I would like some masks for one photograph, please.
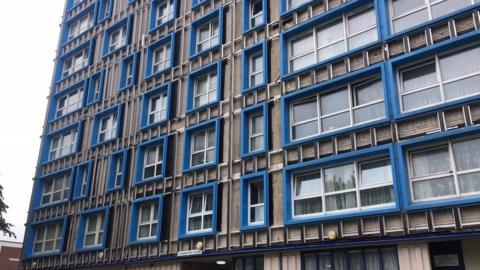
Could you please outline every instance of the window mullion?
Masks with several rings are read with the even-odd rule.
[[[361,204],[360,183],[359,179],[360,179],[359,175],[360,173],[359,164],[355,159],[354,164],[354,172],[356,187],[356,193],[357,209],[361,209]]]
[[[453,150],[453,146],[452,141],[449,141],[448,144],[448,148],[450,164],[451,169],[453,174],[454,182],[456,193],[457,196],[461,196],[461,194],[458,179],[457,170],[456,166],[455,161]]]
[[[439,86],[440,94],[442,103],[443,102],[445,102],[445,97],[443,83],[443,79],[442,79],[440,63],[438,54],[435,54],[435,60],[436,72],[436,76]]]

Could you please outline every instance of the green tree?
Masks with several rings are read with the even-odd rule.
[[[15,237],[16,239],[16,236],[14,232],[12,232],[12,224],[7,222],[5,218],[5,214],[6,214],[8,208],[9,208],[7,204],[5,204],[3,194],[3,188],[0,184],[0,231],[1,231],[5,234],[6,234],[10,237]]]

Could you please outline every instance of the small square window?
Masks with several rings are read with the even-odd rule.
[[[133,15],[132,15],[118,22],[105,31],[104,41],[103,46],[103,55],[104,57],[117,51],[125,47],[130,44],[131,34],[131,30],[133,22]]]
[[[174,62],[173,56],[174,56],[173,50],[175,41],[175,34],[173,33],[160,39],[154,43],[149,46],[146,57],[146,62],[145,78],[149,78],[156,75],[160,74],[164,72],[168,72],[173,66]]]
[[[215,104],[219,102],[222,89],[222,66],[220,62],[216,62],[211,64],[193,72],[189,74],[188,81],[187,108],[187,112],[191,112],[202,109]]]
[[[39,179],[41,185],[39,187],[41,195],[40,200],[37,205],[41,207],[60,203],[68,201],[70,197],[70,193],[71,183],[73,175],[73,169],[67,169],[60,172],[45,176]]]
[[[76,246],[76,251],[79,252],[95,250],[103,249],[105,246],[106,237],[108,225],[109,213],[110,212],[108,207],[103,207],[85,211],[81,213],[78,228],[78,232]]]
[[[123,110],[123,105],[120,104],[100,112],[95,115],[93,123],[93,131],[91,140],[91,145],[94,146],[101,144],[106,143],[119,138],[121,131],[122,114]]]
[[[184,172],[193,170],[197,170],[209,167],[214,166],[218,163],[218,146],[220,127],[220,119],[214,119],[192,127],[187,128],[185,136],[184,159],[183,168]]]
[[[137,163],[136,180],[137,184],[138,184],[150,181],[159,180],[163,179],[165,176],[165,160],[167,156],[167,138],[166,136],[158,138],[145,142],[139,145],[139,149],[137,159]]]
[[[214,11],[213,11],[197,20],[192,22],[191,34],[190,39],[192,43],[190,46],[190,57],[194,57],[212,51],[210,50],[219,49],[223,41],[223,33],[222,29],[223,21],[223,8],[220,8]]]
[[[170,101],[169,97],[171,92],[172,85],[173,84],[169,83],[147,91],[143,94],[142,99],[142,111],[140,120],[142,129],[155,126],[164,123],[169,119]]]
[[[27,236],[25,242],[32,244],[29,246],[25,245],[24,251],[28,256],[33,255],[40,255],[47,254],[51,255],[58,254],[62,252],[64,241],[64,231],[66,223],[66,217],[62,217],[51,220],[44,221],[33,225],[28,229],[32,231],[32,239]]]
[[[163,195],[154,195],[156,196],[147,197],[135,200],[133,203],[131,215],[131,223],[129,235],[129,245],[133,245],[157,242],[160,241],[162,223],[163,205]]]

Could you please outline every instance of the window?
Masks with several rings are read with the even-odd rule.
[[[122,91],[136,84],[137,80],[136,75],[137,77],[137,56],[138,55],[134,54],[129,56],[122,60],[120,75],[119,87],[119,91]]]
[[[168,71],[172,68],[173,64],[173,51],[175,39],[174,33],[173,33],[157,41],[148,47],[147,56],[147,62],[145,74],[145,79],[155,75]]]
[[[222,88],[221,82],[222,72],[222,66],[220,62],[216,62],[204,67],[189,74],[188,81],[187,108],[187,112],[192,112],[196,110],[199,110],[208,106],[213,105],[219,102]]]
[[[73,198],[76,199],[80,199],[85,198],[88,196],[90,185],[92,174],[93,161],[88,161],[88,162],[78,165],[76,169],[75,178],[75,182]]]
[[[264,83],[264,77],[263,72],[264,68],[263,63],[264,63],[263,56],[260,52],[256,54],[252,55],[249,60],[249,70],[250,68],[249,77],[250,87],[254,87],[256,86]]]
[[[234,266],[233,270],[263,270],[264,268],[264,260],[263,256],[250,256],[248,257],[235,258],[234,261]]]
[[[112,16],[114,0],[100,0],[99,4],[98,21],[100,22],[105,20],[111,17]]]
[[[216,215],[217,203],[218,183],[213,182],[210,183],[183,189],[181,193],[181,218],[179,232],[179,238],[185,238],[191,236],[209,235],[216,233]]]
[[[92,27],[93,27],[94,23],[94,12],[89,12],[89,13],[83,16],[82,17],[71,22],[68,28],[68,39],[69,41],[79,36],[85,32]]]
[[[111,141],[118,138],[121,132],[121,126],[123,106],[124,105],[120,104],[100,112],[96,114],[94,118],[92,130],[93,130],[92,137],[91,145],[93,146]]]
[[[314,27],[313,29],[295,36],[287,37],[288,57],[288,64],[290,72],[296,71],[316,63],[322,62],[336,56],[371,43],[378,40],[378,36],[376,22],[376,14],[373,6],[365,9],[352,12],[344,15],[340,18],[319,26]]]
[[[263,1],[261,0],[252,0],[250,6],[250,28],[253,28],[260,25],[264,23],[263,10]]]
[[[192,22],[192,27],[190,39],[191,40],[190,51],[190,57],[194,57],[200,54],[205,53],[214,49],[219,49],[222,42],[223,33],[221,28],[223,24],[223,8],[220,8],[213,11],[197,20]]]
[[[55,116],[57,118],[78,110],[83,107],[83,101],[84,93],[83,91],[84,87],[82,82],[81,86],[80,86],[73,90],[69,92],[58,97],[57,102],[57,106]]]
[[[418,64],[398,68],[398,75],[400,100],[400,104],[402,112],[408,112],[459,99],[479,94],[480,90],[480,48],[473,47],[435,56]]]
[[[258,113],[259,112],[256,113],[251,115],[249,119],[249,152],[253,152],[264,149],[265,148],[264,143],[264,117],[262,112]]]
[[[42,190],[41,201],[40,205],[44,206],[68,200],[70,193],[70,181],[71,173],[59,173],[61,174],[56,174],[52,176],[48,176],[48,177],[42,180],[42,186],[43,186]],[[70,172],[70,170],[67,171]]]
[[[77,229],[76,250],[78,252],[97,250],[105,248],[105,244],[108,225],[109,215],[110,211],[108,207],[102,207],[88,210],[81,213],[80,218]]]
[[[466,139],[453,140],[440,144],[422,148],[417,150],[412,150],[408,152],[411,195],[413,201],[423,201],[463,197],[480,193],[480,138],[470,138]]]
[[[440,1],[430,0],[388,0],[389,6],[391,32],[397,33],[408,29],[412,27],[432,20],[474,4],[479,1],[469,0],[444,0]]]
[[[157,7],[156,20],[156,25],[157,27],[173,19],[174,17],[174,8],[175,10],[174,1],[172,0],[167,0],[160,2]]]
[[[330,213],[343,210],[348,210],[357,209],[358,210],[394,204],[395,200],[394,196],[392,170],[389,158],[378,158],[363,160],[358,160],[340,165],[330,166],[323,166],[320,168],[294,172],[291,177],[292,202],[292,212],[294,217],[313,216]]]
[[[147,181],[151,181],[160,179],[165,176],[165,161],[167,153],[166,151],[167,143],[167,137],[163,136],[140,144],[139,149],[137,161],[137,183],[141,183]]]
[[[54,160],[75,153],[77,149],[78,137],[78,129],[72,129],[66,132],[51,136],[49,152],[49,160]]]
[[[84,240],[84,247],[96,247],[101,245],[103,241],[104,227],[104,214],[102,213],[97,213],[99,214],[90,215],[87,217],[86,224]]]
[[[107,192],[116,190],[123,189],[127,174],[128,158],[128,149],[125,149],[112,153],[109,163],[107,187]]]
[[[129,235],[129,244],[131,245],[156,242],[160,241],[162,215],[163,201],[163,196],[159,195],[138,199],[133,202],[131,218],[132,217]]]
[[[316,252],[310,252],[302,254],[303,264],[302,270],[333,269],[358,270],[364,269],[373,270],[399,270],[399,263],[397,255],[397,250],[393,247],[367,247],[362,249],[336,250],[331,251],[327,250],[323,250]]]
[[[322,91],[313,96],[296,100],[289,103],[290,133],[290,139],[297,140],[307,138],[344,128],[353,126],[385,118],[386,117],[385,110],[383,88],[381,79],[372,79],[362,82],[350,84],[330,92]]]
[[[89,62],[89,48],[85,48],[76,53],[72,56],[67,58],[64,62],[63,67],[62,77],[66,77],[71,75],[76,72],[88,66]]]
[[[112,52],[126,45],[127,39],[127,28],[128,27],[124,26],[119,29],[114,31],[110,34],[109,51]]]
[[[241,128],[241,134],[242,138],[241,143],[241,151],[242,157],[248,157],[252,155],[261,154],[265,153],[268,149],[268,103],[262,103],[246,108],[242,110]]]
[[[184,163],[183,161],[184,172],[197,169],[200,169],[216,165],[218,162],[218,148],[220,121],[219,119],[214,119],[198,125],[187,128],[185,137],[184,156]]]
[[[172,85],[173,84],[169,83],[156,88],[146,91],[142,97],[141,128],[145,128],[160,124],[164,122],[169,119],[169,98],[171,90]]]
[[[63,222],[55,222],[36,226],[34,233],[33,253],[36,254],[55,252],[61,251],[62,242],[62,238]]]
[[[288,6],[288,10],[291,10],[302,5],[311,1],[312,0],[287,0]]]
[[[263,42],[254,45],[247,49],[243,51],[242,56],[242,70],[243,74],[242,85],[242,92],[254,91],[264,86],[268,83],[268,47],[267,42]]]
[[[268,172],[263,172],[248,174],[241,177],[240,195],[241,199],[240,216],[241,230],[248,230],[268,227],[269,223],[268,222],[269,211],[268,204],[268,195],[269,191],[268,182]]]
[[[105,31],[103,53],[104,57],[130,44],[130,40],[131,30],[133,22],[133,15],[132,15],[118,22]]]
[[[104,72],[103,70],[101,71],[96,73],[92,75],[89,79],[88,88],[87,101],[87,105],[91,105],[95,103],[99,102],[102,100],[103,90]]]

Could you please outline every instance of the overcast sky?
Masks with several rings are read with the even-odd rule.
[[[39,150],[40,140],[47,102],[46,98],[48,94],[53,71],[53,61],[57,44],[64,4],[64,0],[53,0],[41,1],[37,0],[13,1],[0,0],[0,183],[4,189],[4,195],[6,202],[10,207],[6,217],[7,221],[14,224],[14,231],[17,235],[17,241],[22,241],[24,234],[24,225],[28,209],[36,164]],[[9,239],[0,233],[0,239],[4,240]]]

